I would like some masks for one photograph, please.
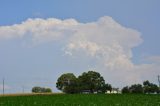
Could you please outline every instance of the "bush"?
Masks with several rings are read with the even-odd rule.
[[[127,86],[122,88],[122,93],[130,93],[129,87]]]
[[[51,93],[53,91],[49,88],[37,87],[33,87],[32,90],[33,93]]]

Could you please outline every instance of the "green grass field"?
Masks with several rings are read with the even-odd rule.
[[[17,96],[8,96],[0,97],[0,106],[160,106],[160,95],[128,95],[114,94],[110,95],[92,94],[85,94],[77,95],[79,94],[74,95],[62,94],[55,94],[53,95],[35,95]]]

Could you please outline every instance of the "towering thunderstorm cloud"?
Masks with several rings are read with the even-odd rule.
[[[156,70],[160,68],[156,63],[152,64],[141,64],[137,65],[132,62],[133,53],[132,55],[132,49],[142,43],[141,33],[136,30],[129,28],[124,27],[108,16],[101,17],[101,18],[94,22],[82,23],[79,22],[74,19],[70,19],[62,20],[53,18],[45,19],[35,18],[37,19],[29,19],[25,21],[20,24],[17,24],[9,26],[0,26],[0,40],[17,39],[24,39],[27,37],[34,44],[41,44],[47,42],[53,42],[57,41],[63,44],[64,55],[65,54],[72,57],[78,55],[82,56],[85,54],[88,58],[94,58],[97,62],[97,66],[96,66],[105,77],[112,80],[113,77],[119,78],[127,84],[128,83],[135,82],[144,79],[143,76],[149,76],[150,74],[154,75],[158,72]]]

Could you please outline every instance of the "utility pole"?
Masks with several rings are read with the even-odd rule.
[[[158,80],[159,86],[160,88],[160,75],[158,75]]]
[[[3,79],[3,96],[4,94],[4,77]]]

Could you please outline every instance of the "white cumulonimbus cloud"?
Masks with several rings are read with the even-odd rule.
[[[136,30],[129,28],[124,27],[108,16],[101,17],[101,18],[94,22],[82,23],[79,22],[74,19],[70,19],[62,20],[53,18],[45,19],[35,18],[37,19],[29,19],[25,21],[20,24],[17,24],[9,26],[0,26],[0,39],[10,39],[17,38],[22,39],[29,35],[30,39],[33,43],[40,44],[38,43],[51,42],[58,41],[63,42],[64,46],[63,45],[65,55],[74,56],[81,54],[85,55],[84,54],[90,58],[94,58],[98,62],[96,67],[100,69],[104,76],[109,77],[115,77],[122,81],[131,83],[137,80],[139,81],[142,77],[142,75],[148,75],[151,73],[157,73],[157,71],[151,72],[146,70],[150,69],[154,70],[153,64],[147,64],[135,65],[132,61],[133,54],[132,53],[132,49],[142,43],[141,33]],[[110,71],[110,75],[106,74]],[[155,66],[159,69],[158,65]]]
[[[51,18],[44,20],[46,19],[29,19],[24,22],[10,26],[1,26],[0,29],[0,38],[10,39],[15,38],[22,38],[27,36],[31,37],[31,41],[35,43],[39,43],[47,41],[51,41],[60,40],[64,42],[65,42],[66,47],[65,48],[65,53],[70,55],[78,53],[81,51],[85,52],[88,56],[103,58],[103,63],[107,66],[111,68],[115,68],[115,66],[116,66],[124,68],[124,66],[129,68],[133,65],[132,64],[130,60],[132,57],[132,51],[131,49],[138,45],[143,41],[140,37],[140,33],[138,31],[124,27],[119,24],[110,17],[106,16],[101,18],[97,21],[96,22],[84,23],[80,23],[73,19],[62,20]]]

